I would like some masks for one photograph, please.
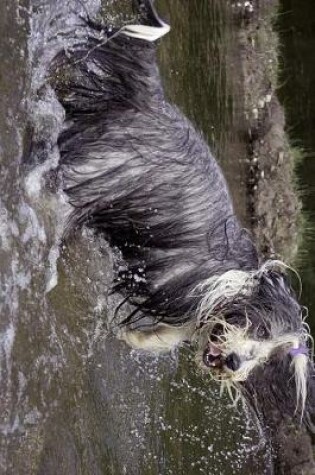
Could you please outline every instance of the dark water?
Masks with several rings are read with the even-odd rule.
[[[88,234],[62,250],[58,245],[60,230],[67,208],[61,195],[47,192],[41,182],[41,174],[57,165],[58,159],[56,139],[62,125],[62,112],[51,90],[45,86],[44,76],[52,56],[61,46],[71,46],[71,37],[85,35],[77,16],[86,7],[92,15],[98,6],[96,2],[33,1],[31,5],[17,1],[0,3],[1,45],[0,83],[1,91],[0,125],[1,143],[1,219],[0,226],[1,248],[0,270],[1,274],[0,381],[1,385],[0,440],[0,472],[8,474],[89,474],[153,474],[271,474],[264,440],[242,408],[231,408],[227,399],[219,395],[218,388],[198,373],[189,352],[158,357],[140,355],[131,351],[107,333],[106,317],[112,314],[116,302],[108,295],[112,258],[105,242],[94,242]],[[246,221],[243,159],[246,149],[238,131],[243,127],[240,95],[232,75],[238,73],[238,54],[235,48],[229,3],[218,0],[161,1],[159,5],[172,24],[172,32],[163,42],[160,52],[162,73],[169,96],[183,108],[209,139],[227,175],[240,216]],[[108,1],[103,4],[104,16],[119,23],[130,6],[130,1],[118,2]],[[42,144],[35,149],[30,146],[33,142]]]
[[[172,28],[170,33],[163,41],[160,51],[161,67],[165,85],[171,99],[183,109],[198,128],[202,130],[212,149],[224,169],[238,214],[245,224],[247,223],[246,208],[246,188],[244,184],[246,145],[242,139],[240,131],[244,129],[243,99],[239,80],[241,75],[240,68],[240,52],[237,48],[236,37],[237,33],[232,21],[232,8],[230,3],[218,0],[208,1],[193,0],[186,3],[175,0],[171,2],[160,0],[160,9],[171,22]]]
[[[286,108],[288,131],[293,144],[300,149],[304,158],[297,166],[297,171],[303,202],[305,217],[305,221],[303,225],[304,241],[300,254],[300,270],[303,283],[303,301],[310,309],[310,320],[314,335],[315,329],[315,61],[314,57],[315,45],[315,3],[311,0],[282,0],[281,11],[278,22],[279,30],[283,39],[282,58],[283,71],[281,75],[281,81],[283,85],[281,89],[281,96]]]

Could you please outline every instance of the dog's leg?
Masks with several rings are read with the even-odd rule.
[[[120,331],[122,332],[118,335],[120,339],[124,340],[128,345],[135,349],[141,349],[160,353],[169,351],[176,347],[181,346],[186,341],[190,341],[193,334],[193,326],[190,324],[179,326],[172,326],[164,324],[159,324],[156,328],[148,330],[129,330],[125,328]]]

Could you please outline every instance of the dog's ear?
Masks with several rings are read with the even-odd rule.
[[[256,421],[258,427],[264,432],[274,458],[275,473],[288,473],[288,461],[294,460],[294,466],[307,466],[312,457],[312,443],[315,439],[315,373],[313,364],[310,362],[307,385],[308,389],[307,398],[303,416],[300,407],[297,407],[296,388],[291,355],[280,357],[276,354],[262,369],[254,371],[246,381],[241,385],[243,395],[248,409]]]
[[[265,420],[266,425],[273,425],[273,419],[278,420],[288,417],[300,424],[302,419],[304,420],[307,412],[311,417],[315,424],[315,409],[314,405],[315,399],[315,390],[314,373],[309,374],[307,384],[308,387],[307,400],[304,408],[297,392],[295,376],[295,370],[292,364],[292,358],[289,354],[285,355],[274,354],[263,367],[256,368],[242,384],[242,392],[248,405]],[[312,410],[309,408],[312,399],[313,405]],[[310,387],[310,381],[313,381],[313,388]]]

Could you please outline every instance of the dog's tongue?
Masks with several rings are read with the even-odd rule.
[[[214,357],[218,357],[220,356],[222,352],[219,347],[214,344],[211,342],[209,342],[208,345],[208,354],[209,354]]]
[[[220,369],[223,365],[222,352],[219,347],[212,342],[208,342],[207,348],[206,349],[204,353],[203,359],[206,366]]]

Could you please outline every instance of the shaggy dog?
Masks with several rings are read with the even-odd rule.
[[[55,88],[66,112],[67,127],[59,139],[61,155],[60,171],[64,189],[73,208],[69,224],[69,232],[83,225],[103,234],[113,247],[118,248],[123,262],[116,273],[115,290],[124,296],[133,309],[121,323],[121,335],[131,347],[164,352],[186,341],[197,344],[197,357],[201,366],[217,380],[254,394],[257,388],[286,412],[303,414],[307,400],[309,375],[312,368],[308,348],[310,336],[303,319],[303,312],[286,274],[286,266],[278,261],[261,262],[249,233],[243,229],[235,214],[228,189],[220,168],[202,137],[180,111],[165,99],[157,65],[154,41],[168,32],[169,28],[158,16],[151,1],[135,1],[141,24],[127,25],[117,31],[86,19],[88,39],[73,48],[71,54],[57,56],[56,63],[63,79]]]

